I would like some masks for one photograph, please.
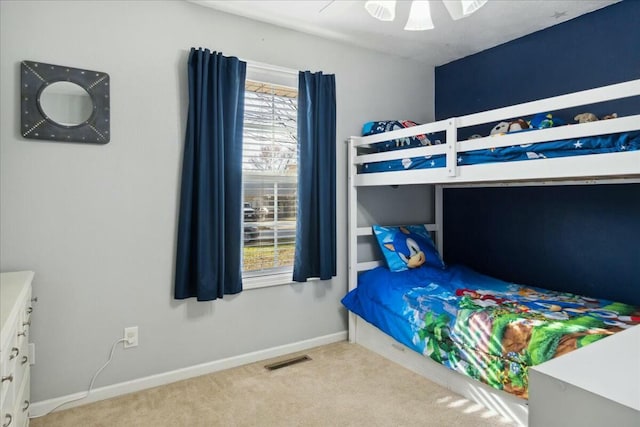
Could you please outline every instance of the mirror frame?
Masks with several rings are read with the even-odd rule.
[[[21,135],[26,138],[54,141],[60,141],[105,144],[110,141],[110,78],[107,73],[96,71],[80,69],[25,60],[21,62]],[[58,123],[47,116],[40,104],[40,97],[43,90],[50,85],[61,81],[66,81],[77,84],[85,90],[91,98],[93,105],[93,111],[87,120],[77,125],[67,125]]]

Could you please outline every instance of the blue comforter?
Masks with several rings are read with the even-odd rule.
[[[524,398],[528,395],[528,368],[579,348],[640,323],[640,308],[626,304],[510,283],[478,273],[462,266],[452,266],[443,270],[435,268],[421,268],[394,273],[382,267],[365,272],[359,276],[358,287],[347,294],[342,301],[347,308],[405,345],[447,367],[497,388]]]
[[[574,139],[504,147],[493,149],[485,149],[459,153],[457,162],[460,166],[485,163],[515,161],[606,153],[630,151],[640,149],[640,131]],[[432,155],[369,163],[363,165],[361,172],[367,173],[416,169],[423,169],[445,167],[446,163],[445,155]]]

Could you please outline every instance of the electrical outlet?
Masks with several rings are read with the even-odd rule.
[[[133,326],[135,327],[130,327],[124,328],[124,348],[127,348],[134,347],[138,346],[138,326]]]

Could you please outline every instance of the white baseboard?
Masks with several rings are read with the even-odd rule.
[[[94,389],[87,397],[62,406],[59,410],[67,409],[110,398],[199,376],[247,364],[309,349],[315,347],[347,340],[347,331],[336,333],[280,346],[257,351],[167,372]],[[31,404],[29,412],[31,417],[37,417],[50,411],[64,402],[82,397],[87,392],[80,392]]]

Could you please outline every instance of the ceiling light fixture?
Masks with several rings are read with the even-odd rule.
[[[470,15],[479,9],[485,4],[487,3],[487,0],[442,0],[449,13],[454,20],[458,20],[462,18],[466,17]]]
[[[435,28],[431,18],[429,1],[416,1],[418,0],[412,2],[408,19],[404,29],[408,31],[421,31]]]
[[[396,0],[390,0],[388,1],[367,1],[364,6],[371,16],[381,21],[393,21],[395,18],[395,14]]]
[[[408,31],[421,31],[435,28],[434,27],[431,17],[429,0],[416,0],[412,1],[408,19],[404,29]],[[466,17],[470,15],[482,7],[489,0],[442,0],[452,19],[457,20]],[[386,1],[378,0],[370,0],[365,2],[365,8],[371,16],[382,21],[393,21],[395,17],[396,0],[390,0]]]

